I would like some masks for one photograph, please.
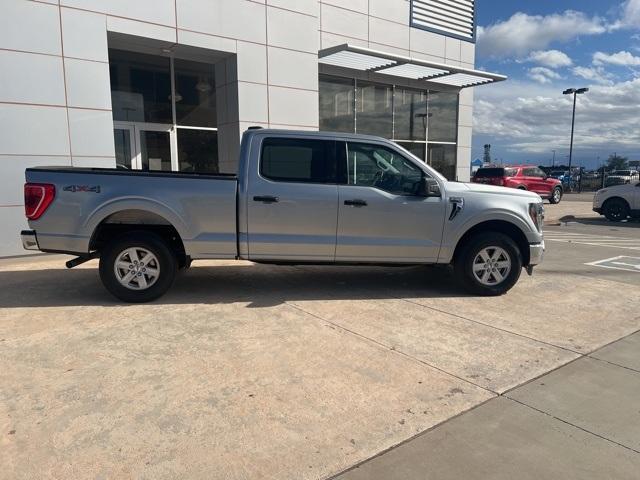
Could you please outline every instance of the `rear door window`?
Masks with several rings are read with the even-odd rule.
[[[475,175],[477,177],[490,178],[503,177],[505,174],[505,168],[479,168]]]
[[[335,141],[326,140],[284,138],[266,138],[262,144],[260,170],[261,175],[268,179],[285,182],[312,183],[336,183]]]

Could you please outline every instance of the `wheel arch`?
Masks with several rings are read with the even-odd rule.
[[[506,235],[512,239],[518,247],[522,256],[523,266],[528,266],[530,261],[529,242],[524,232],[518,226],[511,222],[504,220],[488,220],[479,223],[467,230],[460,238],[456,244],[452,258],[454,262],[458,257],[464,245],[476,234],[490,232],[498,232]]]
[[[130,232],[141,231],[152,233],[162,238],[175,254],[181,266],[189,262],[182,236],[173,223],[168,220],[162,215],[148,210],[135,208],[126,209],[118,210],[103,217],[94,227],[89,244],[89,251],[99,251],[110,241],[119,236]]]
[[[627,208],[631,209],[631,206],[628,200],[623,197],[617,196],[613,196],[608,198],[602,203],[602,208],[605,208],[606,205],[613,200],[618,200],[624,202],[627,206]]]

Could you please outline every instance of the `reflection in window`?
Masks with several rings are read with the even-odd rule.
[[[423,161],[425,160],[425,149],[426,145],[425,143],[411,142],[395,142],[399,145]]]
[[[177,128],[177,139],[179,170],[184,172],[205,173],[219,173],[218,154],[218,140],[217,131],[209,130],[201,130]]]
[[[114,139],[116,162],[116,167],[123,169],[132,169],[131,140],[130,130],[126,129],[120,129],[116,128],[114,131]]]
[[[111,49],[109,53],[109,63],[113,117],[117,121],[128,121],[162,123],[172,123],[171,90],[170,58]]]
[[[398,140],[426,140],[427,114],[427,93],[421,90],[417,90],[400,87],[396,87],[394,101],[394,138]]]
[[[143,170],[154,171],[171,171],[171,158],[169,133],[162,131],[140,131],[140,150]]]
[[[457,123],[458,101],[458,94],[449,92],[438,92],[430,91],[428,95],[428,140],[439,142],[457,142]]]
[[[390,85],[381,85],[360,81],[357,83],[356,96],[356,110],[357,120],[356,129],[357,133],[375,135],[387,138],[392,138],[393,132],[393,116],[392,112],[393,98],[393,87]]]
[[[375,187],[399,195],[413,195],[417,194],[423,174],[421,170],[409,160],[397,153],[382,146],[370,144],[347,142],[347,157],[348,185]]]
[[[332,153],[334,148],[334,142],[330,141],[286,138],[268,138],[263,141],[261,160],[261,173],[264,177],[274,180],[313,183],[335,183],[335,164]]]
[[[320,123],[320,130],[339,132],[353,133],[355,129],[354,98],[355,94],[354,83],[354,79],[345,79],[325,76],[321,75],[319,81],[319,101]]]
[[[216,127],[217,123],[216,108],[214,66],[210,64],[174,59],[175,85],[176,124],[180,125],[204,127]]]
[[[428,144],[428,163],[435,169],[443,175],[449,180],[456,180],[456,153],[457,149],[456,145]]]

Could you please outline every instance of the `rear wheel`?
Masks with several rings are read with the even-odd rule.
[[[133,232],[117,237],[102,250],[99,268],[101,279],[106,289],[117,298],[126,302],[138,303],[151,301],[161,296],[169,289],[175,277],[177,268],[177,261],[174,254],[160,237],[151,232]]]
[[[623,200],[618,198],[614,198],[606,201],[603,207],[603,213],[608,220],[613,221],[619,221],[626,220],[630,213],[629,205]]]
[[[502,295],[512,288],[520,277],[522,266],[522,256],[518,247],[512,239],[506,235],[498,232],[487,232],[475,235],[466,241],[454,262],[454,271],[459,282],[469,291],[475,294],[487,296]]]
[[[562,189],[559,187],[555,187],[552,192],[550,197],[549,200],[551,204],[559,204],[562,198]]]

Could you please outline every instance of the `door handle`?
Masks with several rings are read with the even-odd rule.
[[[279,200],[279,198],[275,196],[254,196],[253,199],[254,201],[266,203],[277,203]]]
[[[344,205],[351,206],[360,207],[367,206],[367,202],[363,200],[359,199],[355,199],[351,200],[346,200],[344,201]]]

